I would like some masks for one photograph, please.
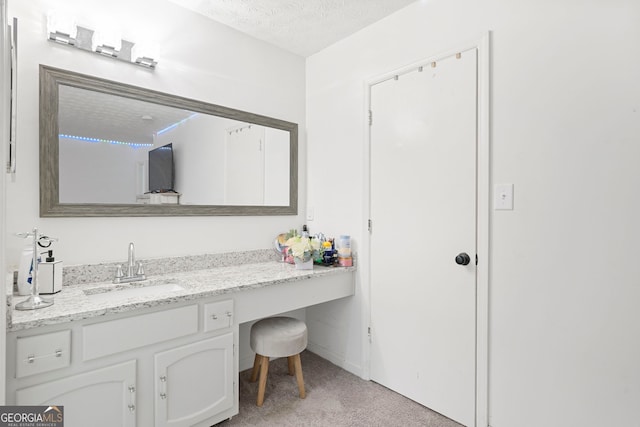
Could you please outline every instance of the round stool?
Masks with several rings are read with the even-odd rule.
[[[250,333],[250,347],[256,353],[250,381],[255,383],[260,373],[257,401],[257,406],[262,406],[264,399],[269,362],[269,357],[287,357],[289,375],[296,375],[299,390],[300,398],[305,398],[305,391],[300,358],[300,353],[307,347],[307,327],[303,321],[288,317],[273,317],[260,320],[252,325]]]

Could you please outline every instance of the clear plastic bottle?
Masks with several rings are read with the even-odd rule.
[[[33,260],[33,255],[34,257],[32,238],[27,238],[28,243],[23,249],[20,259],[18,274],[17,285],[19,295],[30,295],[32,291],[32,282]]]
[[[351,250],[351,240],[349,235],[341,235],[338,240],[337,245],[337,249],[338,265],[346,267],[353,265]]]

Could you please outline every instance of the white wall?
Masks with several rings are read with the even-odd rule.
[[[19,162],[16,180],[8,185],[7,230],[9,234],[30,229],[36,225],[46,234],[60,238],[57,248],[57,257],[69,265],[124,260],[128,241],[136,242],[136,254],[141,258],[244,250],[270,247],[273,237],[284,230],[301,226],[304,216],[247,217],[39,218],[38,143],[38,67],[40,63],[234,108],[297,123],[300,127],[300,170],[304,172],[306,155],[305,132],[305,60],[247,36],[162,0],[71,0],[63,2],[52,0],[35,0],[26,2],[17,0],[9,4],[9,16],[17,16],[20,22],[19,95]],[[161,45],[159,66],[153,71],[46,41],[46,13],[51,10],[73,11],[79,22],[93,28],[101,26],[121,27],[124,36],[135,40],[151,39]],[[20,239],[8,237],[7,242],[8,269],[17,263],[22,243]],[[306,183],[301,172],[299,197],[304,200]]]
[[[180,204],[224,204],[224,148],[225,128],[239,122],[230,119],[216,118],[202,114],[198,114],[180,125],[156,137],[155,146],[161,146],[169,143],[173,144],[175,168],[175,190],[181,193]]]
[[[492,427],[637,425],[640,418],[640,309],[640,264],[635,261],[640,230],[640,194],[637,162],[640,158],[640,58],[638,54],[640,3],[627,1],[569,1],[430,0],[418,2],[307,59],[308,205],[316,212],[311,227],[332,234],[350,231],[357,246],[365,230],[362,190],[364,186],[365,80],[476,39],[489,29],[492,33],[491,148],[491,182],[515,184],[515,210],[491,212],[489,416]],[[355,372],[361,372],[363,356],[359,347],[366,325],[360,323],[360,302],[357,298],[306,311],[310,332],[328,330],[327,324],[345,324],[346,334],[327,337],[322,349]],[[411,247],[410,235],[420,239],[420,230],[405,230],[398,218],[399,245]],[[367,268],[366,259],[360,259],[359,276]],[[327,169],[336,182],[326,186]],[[359,295],[366,284],[358,281]]]
[[[181,193],[180,204],[207,204],[212,205],[225,204],[226,162],[226,147],[229,130],[247,125],[235,120],[198,114],[187,121],[155,138],[155,146],[161,146],[173,142],[175,169],[175,190]],[[253,124],[252,129],[261,129],[264,141],[264,171],[244,171],[244,181],[250,178],[263,181],[264,193],[264,205],[273,206],[289,205],[289,132]],[[235,204],[255,204],[237,195]],[[255,177],[258,172],[264,176]]]
[[[90,143],[73,139],[59,137],[59,199],[63,203],[136,203],[136,195],[140,194],[137,187],[137,164],[146,161],[148,149],[144,148],[125,145]]]

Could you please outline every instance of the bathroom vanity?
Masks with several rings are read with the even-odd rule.
[[[316,267],[312,270],[296,270],[294,266],[273,261],[265,261],[156,275],[143,282],[120,285],[103,282],[66,286],[55,298],[55,305],[46,309],[27,312],[12,311],[7,340],[7,404],[64,405],[66,426],[209,426],[238,413],[238,342],[239,324],[352,295],[354,291],[354,268]]]

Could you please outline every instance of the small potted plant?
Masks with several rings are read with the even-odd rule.
[[[313,260],[317,255],[320,249],[320,241],[314,238],[297,235],[288,239],[286,243],[288,254],[292,256],[294,260],[297,269],[306,270],[311,270],[313,267]]]

